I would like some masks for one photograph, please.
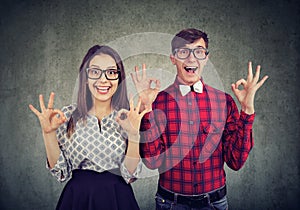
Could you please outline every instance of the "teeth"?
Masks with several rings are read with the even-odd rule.
[[[104,90],[104,91],[109,89],[109,87],[95,87],[99,90]]]
[[[191,71],[195,72],[196,71],[198,67],[191,67],[187,66],[183,68],[185,69],[185,70],[189,72]]]
[[[95,87],[99,93],[107,93],[110,87]]]

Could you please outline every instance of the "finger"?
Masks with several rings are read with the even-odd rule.
[[[237,88],[241,85],[245,86],[247,83],[248,82],[244,79],[242,79],[238,80],[235,84],[235,89],[239,89]]]
[[[139,70],[138,66],[135,66],[135,70],[136,80],[139,81],[140,81],[141,78],[140,78],[139,74]]]
[[[132,79],[134,84],[136,85],[137,83],[136,73],[130,73]]]
[[[127,118],[127,115],[129,111],[125,109],[122,109],[118,111],[116,117],[117,122],[120,122],[120,120],[123,120]]]
[[[146,77],[146,65],[144,62],[142,65],[142,78],[143,80],[146,79],[147,75]]]
[[[248,72],[247,81],[252,81],[253,77],[252,64],[252,63],[250,60],[248,63]]]
[[[36,109],[33,105],[29,104],[29,107],[34,114],[38,117],[39,117],[41,113]]]
[[[144,110],[148,110],[148,112],[152,111],[152,104],[145,104],[144,106]]]
[[[61,115],[61,114],[57,112],[54,114],[53,112],[51,116],[54,115],[55,115],[53,118],[52,120],[51,118],[52,126],[54,128],[60,127],[59,126],[67,121],[65,117],[63,116],[65,115]]]
[[[161,86],[160,81],[160,80],[153,78],[149,78],[150,84],[153,82],[154,84],[155,82],[155,87],[154,88],[158,90],[159,90]]]
[[[64,114],[61,110],[57,109],[54,109],[51,115],[51,116],[55,115],[55,118],[62,120],[64,123],[66,120],[66,118]]]
[[[151,109],[153,108],[149,108],[147,105],[147,109],[146,107],[140,114],[141,118],[142,117],[147,113],[153,110]],[[150,107],[151,107],[151,106],[150,105]]]
[[[156,86],[154,87],[158,90],[160,90],[161,86],[160,80],[156,80],[155,83]]]
[[[137,112],[139,112],[141,104],[141,98],[139,96],[138,103],[136,109]]]
[[[257,88],[260,88],[269,77],[268,76],[267,74],[266,76],[265,76],[261,79],[262,80],[257,83]]]
[[[54,103],[54,96],[55,96],[54,92],[51,92],[50,95],[48,105],[48,109],[52,109],[54,106],[53,107]]]
[[[39,99],[40,107],[42,112],[45,111],[46,108],[45,107],[43,95],[39,95]]]
[[[130,107],[130,111],[133,110],[134,110],[134,103],[132,94],[130,94],[130,99],[129,103]]]
[[[232,84],[231,87],[232,90],[236,97],[239,93],[240,91],[237,87],[236,89],[236,84]]]
[[[253,80],[256,84],[257,83],[259,79],[261,66],[259,64],[256,69],[256,72]]]

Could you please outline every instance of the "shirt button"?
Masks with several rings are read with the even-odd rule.
[[[188,105],[192,105],[192,101],[191,103],[189,100]]]
[[[193,125],[193,121],[189,121],[189,124],[192,125]]]

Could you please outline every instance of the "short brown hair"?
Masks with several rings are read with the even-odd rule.
[[[173,38],[171,43],[172,49],[172,53],[174,54],[175,49],[182,47],[183,47],[187,44],[190,44],[201,38],[205,41],[205,47],[208,48],[208,37],[206,33],[197,29],[191,28],[187,28],[189,29],[184,29],[177,33],[174,38]]]

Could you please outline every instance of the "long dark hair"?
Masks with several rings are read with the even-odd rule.
[[[79,84],[77,100],[77,107],[74,111],[68,123],[67,128],[68,137],[70,137],[74,130],[76,123],[81,119],[86,120],[87,115],[88,111],[92,108],[93,104],[92,96],[87,83],[87,76],[86,69],[89,65],[90,61],[97,55],[101,54],[105,54],[111,56],[115,60],[117,67],[120,72],[120,77],[118,81],[118,87],[112,98],[112,105],[113,109],[118,110],[122,108],[129,109],[129,103],[127,95],[127,88],[125,78],[125,72],[124,68],[123,63],[118,53],[113,49],[107,46],[103,46],[95,45],[89,49],[87,53],[84,57],[79,70]]]

